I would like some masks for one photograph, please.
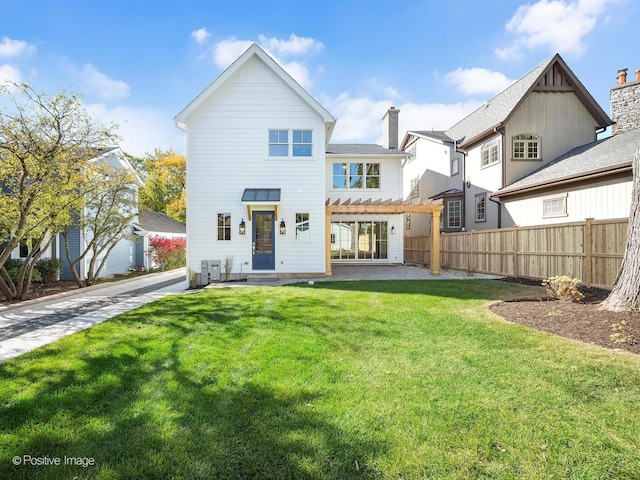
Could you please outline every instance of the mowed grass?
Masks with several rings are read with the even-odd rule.
[[[495,281],[462,281],[333,282],[282,287],[226,288],[164,299],[0,365],[0,478],[93,478],[116,479],[155,478],[273,478],[278,479],[423,478],[640,479],[640,358],[566,340],[502,321],[487,310],[489,301],[539,293],[539,289]],[[13,456],[39,458],[92,458],[95,466],[13,466]]]

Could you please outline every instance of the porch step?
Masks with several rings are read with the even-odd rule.
[[[279,279],[277,275],[278,274],[249,274],[247,277],[247,281],[251,282],[255,282],[266,281],[264,282],[276,281]]]

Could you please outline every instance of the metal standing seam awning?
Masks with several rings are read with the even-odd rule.
[[[331,203],[330,199],[326,200],[325,216],[326,240],[325,256],[326,260],[325,269],[325,275],[331,275],[331,242],[329,233],[331,229],[331,214],[395,214],[418,213],[430,213],[432,217],[432,240],[431,271],[432,275],[440,275],[440,218],[443,207],[441,202],[437,204],[432,201],[393,200],[371,199],[364,200],[360,199],[352,200],[350,198],[344,201],[338,199]]]
[[[247,209],[248,220],[252,221],[252,210],[263,210],[266,208],[272,207],[276,220],[278,217],[278,213],[277,209],[281,199],[281,189],[277,188],[246,188],[243,193],[241,201],[243,205],[246,205]]]

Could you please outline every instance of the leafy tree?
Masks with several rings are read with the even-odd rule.
[[[98,185],[88,185],[84,180],[84,168],[95,155],[96,147],[113,144],[116,139],[115,126],[106,127],[95,123],[83,107],[78,94],[62,92],[52,96],[37,92],[26,83],[8,83],[0,88],[0,213],[0,292],[8,298],[24,298],[30,289],[31,274],[36,263],[50,244],[55,234],[71,221],[71,212],[80,210],[87,193],[98,189]],[[10,278],[4,266],[11,253],[23,241],[32,246],[16,283]]]
[[[80,213],[75,215],[73,222],[69,223],[63,232],[66,256],[76,283],[81,287],[94,284],[105,264],[110,253],[120,240],[133,237],[131,229],[131,223],[137,213],[136,174],[124,168],[118,168],[110,164],[98,160],[85,169],[85,178],[87,183],[98,185],[100,187],[87,194],[86,204]],[[69,232],[74,229],[80,229],[84,231],[87,239],[85,247],[76,259],[72,257],[69,239]],[[87,257],[90,259],[86,273],[86,279],[84,282],[78,272],[77,265]]]
[[[640,311],[640,187],[640,144],[633,159],[633,177],[632,198],[629,217],[627,235],[627,243],[620,270],[609,295],[601,305],[601,309],[612,311]]]
[[[146,156],[143,163],[145,185],[140,191],[140,208],[167,214],[173,218],[184,223],[186,219],[186,199],[185,195],[186,181],[186,159],[184,155],[178,154],[170,150],[164,151],[157,148],[154,153]]]

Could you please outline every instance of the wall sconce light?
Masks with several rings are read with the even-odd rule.
[[[470,179],[467,179],[466,183],[466,187],[469,188],[470,188],[471,184],[471,183]]]
[[[246,231],[246,225],[244,219],[242,219],[239,225],[239,234],[241,235],[245,235]]]
[[[280,225],[280,233],[281,235],[285,235],[286,233],[286,226],[284,220],[281,220]]]
[[[396,230],[395,226],[392,226],[391,229],[391,234],[394,235],[396,234]]]

